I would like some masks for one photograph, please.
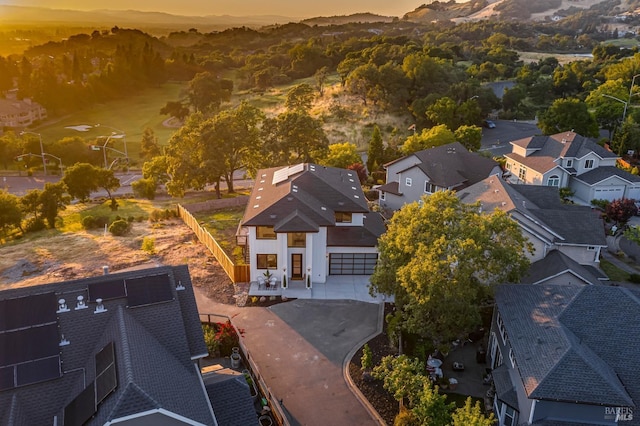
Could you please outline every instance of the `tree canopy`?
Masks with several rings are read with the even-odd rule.
[[[502,211],[497,210],[488,214],[479,212],[478,204],[466,204],[460,201],[452,191],[436,193],[417,202],[405,206],[393,216],[386,232],[379,239],[380,256],[374,273],[371,278],[371,293],[393,294],[402,316],[402,326],[404,330],[444,343],[463,337],[480,324],[479,308],[481,301],[489,293],[491,285],[506,282],[517,282],[530,265],[524,250],[531,250],[530,244],[521,233],[517,224]]]

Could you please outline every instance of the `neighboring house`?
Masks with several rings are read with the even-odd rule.
[[[37,121],[43,120],[47,118],[47,110],[39,104],[27,98],[19,101],[14,93],[9,93],[5,99],[0,99],[0,127],[21,128],[27,127]]]
[[[110,425],[114,424],[195,425],[218,425],[205,389],[198,363],[207,353],[187,266],[161,267],[36,286],[0,291],[0,425]]]
[[[289,282],[298,280],[307,283],[325,283],[328,275],[372,275],[378,256],[377,239],[386,229],[379,213],[370,212],[356,172],[349,170],[304,163],[292,166],[278,167],[258,171],[255,184],[241,224],[246,229],[248,246],[244,250],[249,253],[250,275],[253,282],[267,270],[281,281],[285,272]]]
[[[640,401],[640,304],[640,292],[621,287],[606,286],[554,285],[536,285],[517,284],[497,286],[495,294],[495,306],[488,349],[488,355],[495,391],[493,406],[500,425],[640,425],[640,417],[637,412]]]
[[[587,204],[594,199],[602,199],[610,201],[621,198],[640,199],[640,178],[616,167],[618,156],[602,147],[590,139],[572,132],[564,132],[549,136],[533,136],[511,142],[512,152],[505,155],[507,159],[505,168],[511,173],[510,182],[519,183],[572,188],[575,198]]]
[[[599,277],[599,272],[593,267],[598,265],[601,250],[607,246],[602,218],[589,207],[583,206],[563,204],[560,198],[558,188],[534,185],[512,185],[497,176],[488,178],[459,192],[458,197],[466,203],[480,202],[482,211],[491,212],[497,208],[505,212],[518,223],[523,233],[533,245],[535,252],[528,256],[533,263],[545,259],[550,252],[557,250],[579,265],[588,265],[592,276]]]
[[[502,171],[498,163],[493,160],[468,151],[462,144],[457,142],[417,152],[384,165],[386,172],[386,183],[376,189],[380,192],[379,202],[380,206],[384,211],[397,211],[404,205],[420,200],[422,196],[431,194],[438,191],[462,189],[492,175],[501,175]]]

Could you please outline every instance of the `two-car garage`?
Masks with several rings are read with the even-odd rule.
[[[378,254],[376,253],[330,253],[329,258],[329,275],[369,275],[373,274],[377,262]]]

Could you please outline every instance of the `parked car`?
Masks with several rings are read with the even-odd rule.
[[[491,129],[495,128],[496,126],[495,122],[494,122],[490,120],[484,120],[483,123],[483,127],[485,127]]]

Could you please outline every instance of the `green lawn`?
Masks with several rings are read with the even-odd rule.
[[[238,225],[240,222],[244,213],[245,207],[240,207],[212,211],[195,213],[194,216],[203,227],[208,230],[228,256],[238,264],[243,262],[241,254],[237,248],[235,236]]]
[[[169,101],[178,100],[180,91],[186,87],[186,83],[167,83],[158,88],[148,89],[143,92],[124,99],[116,100],[107,103],[96,105],[90,108],[78,111],[73,114],[46,124],[32,130],[41,134],[45,145],[66,137],[75,136],[81,136],[88,139],[111,135],[114,130],[106,126],[110,126],[125,132],[129,156],[137,161],[143,130],[148,127],[153,129],[161,145],[166,145],[170,137],[177,129],[164,127],[162,123],[168,116],[159,114],[160,109]],[[86,132],[78,132],[64,127],[83,124],[88,125],[102,124],[103,127],[93,128]],[[109,144],[119,150],[124,150],[124,144],[117,139]]]
[[[119,207],[117,211],[112,211],[109,206],[110,201],[105,201],[104,203],[95,205],[86,205],[78,204],[71,206],[65,211],[60,214],[63,224],[58,230],[62,232],[78,232],[83,230],[82,221],[86,216],[101,217],[110,217],[109,222],[113,221],[116,216],[126,219],[129,217],[140,218],[138,217],[148,218],[149,214],[154,208],[150,201],[144,200],[136,200],[118,199]]]
[[[629,274],[626,272],[620,269],[611,263],[604,259],[600,259],[600,266],[601,268],[609,278],[611,281],[620,282],[629,281]]]

